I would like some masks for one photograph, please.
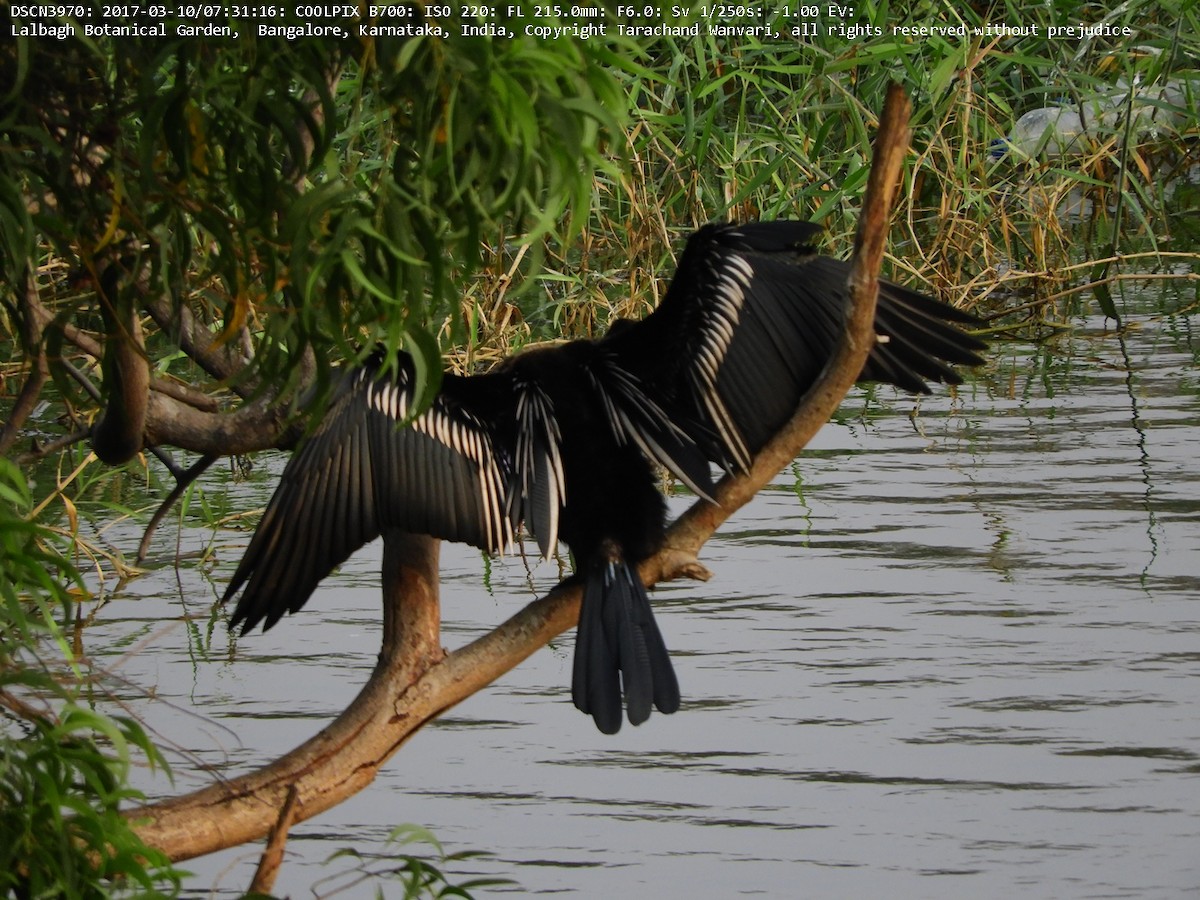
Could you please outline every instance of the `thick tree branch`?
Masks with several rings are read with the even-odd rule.
[[[232,341],[220,346],[215,346],[214,335],[196,320],[191,310],[184,306],[175,309],[163,296],[143,300],[143,307],[160,329],[174,341],[184,353],[209,375],[218,381],[229,383],[232,390],[240,396],[250,396],[257,387],[255,380],[238,381],[236,377],[248,362],[239,351],[237,342]]]
[[[169,444],[203,454],[231,455],[290,445],[292,438],[285,429],[286,415],[273,398],[264,398],[229,412],[221,412],[215,399],[201,391],[160,378],[151,378],[143,426],[143,446]],[[31,325],[41,334],[48,326],[61,327],[66,340],[86,354],[98,360],[104,357],[104,347],[87,333],[68,322],[56,324],[54,314],[35,297],[28,298],[28,309]],[[237,373],[227,357],[211,371],[202,363],[205,357],[201,354],[202,367],[215,377],[224,378],[224,373]],[[77,370],[67,367],[69,373],[94,395],[96,387]],[[302,360],[303,379],[310,380],[314,367],[310,351]],[[146,302],[147,308],[158,309],[159,303]],[[188,347],[180,347],[191,356]]]
[[[107,328],[103,364],[105,407],[93,428],[92,439],[93,451],[100,460],[111,465],[119,465],[133,458],[143,447],[149,393],[150,375],[140,318],[127,292],[120,289],[121,268],[113,263],[103,272],[98,286],[101,311]]]
[[[14,403],[8,419],[0,430],[0,454],[6,454],[15,442],[25,422],[36,407],[43,387],[49,379],[49,368],[42,339],[42,320],[34,313],[37,302],[36,283],[32,272],[27,270],[25,274],[25,285],[21,302],[21,340],[30,356],[30,371]]]
[[[438,601],[438,542],[430,537],[390,532],[385,535],[384,568],[384,644],[377,665],[362,692],[341,716],[310,740],[265,768],[232,780],[216,783],[195,793],[129,812],[141,837],[150,845],[163,848],[175,859],[185,859],[260,838],[273,826],[292,786],[297,792],[295,821],[303,821],[335,805],[372,782],[376,771],[420,725],[446,708],[418,675],[443,656],[439,642],[440,612]]]
[[[262,769],[190,794],[128,812],[143,839],[178,861],[262,837],[273,828],[291,790],[296,792],[294,819],[301,822],[338,803],[372,781],[378,769],[420,726],[497,678],[577,622],[581,590],[573,581],[563,583],[482,638],[446,656],[439,645],[437,542],[430,538],[391,532],[384,536],[384,642],[379,662],[359,696],[334,722],[306,743]],[[890,207],[907,141],[908,104],[899,88],[891,89],[883,115],[852,264],[848,325],[828,365],[785,429],[763,449],[747,473],[722,480],[717,489],[718,506],[700,500],[671,527],[666,549],[644,564],[640,573],[647,584],[702,572],[694,556],[715,529],[790,462],[831,415],[861,371],[875,338],[873,327],[876,284]]]
[[[286,407],[271,397],[244,404],[230,412],[206,412],[156,391],[150,395],[145,430],[146,443],[151,446],[168,445],[206,455],[239,455],[264,449],[289,446],[296,436],[288,428]]]

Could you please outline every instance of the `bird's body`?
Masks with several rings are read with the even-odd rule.
[[[635,565],[660,550],[666,526],[666,505],[649,458],[633,441],[620,441],[610,421],[596,373],[606,371],[608,351],[601,342],[577,341],[562,346],[525,351],[502,364],[496,374],[520,384],[536,385],[544,393],[561,449],[561,504],[556,525],[547,518],[534,527],[539,538],[552,531],[570,548],[586,589],[576,641],[573,695],[576,706],[592,716],[602,731],[614,734],[622,722],[621,689],[624,683],[630,722],[638,725],[649,716],[652,705],[667,713],[677,710],[681,698],[665,645],[651,613],[648,596],[637,575]],[[554,484],[558,476],[547,475],[541,480]]]
[[[635,566],[659,550],[665,533],[665,502],[657,487],[655,465],[663,465],[703,497],[712,495],[711,460],[730,472],[741,470],[789,417],[832,353],[846,312],[846,264],[813,255],[809,243],[817,228],[805,222],[769,222],[705,227],[691,237],[661,307],[640,323],[618,322],[604,338],[525,351],[480,376],[446,376],[430,408],[412,417],[414,368],[404,354],[388,368],[380,355],[344,377],[321,424],[293,457],[225,596],[247,585],[231,621],[248,630],[261,621],[267,629],[285,612],[300,609],[320,580],[358,548],[390,527],[470,543],[492,553],[505,549],[522,522],[548,557],[560,539],[570,547],[584,589],[573,676],[573,700],[609,734],[622,724],[622,694],[630,721],[638,725],[654,708],[672,713],[680,703],[677,682]],[[974,320],[946,305],[882,282],[875,325],[882,339],[870,356],[862,377],[926,392],[925,379],[959,380],[945,362],[974,364],[983,345],[946,322]]]

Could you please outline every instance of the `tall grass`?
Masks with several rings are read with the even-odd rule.
[[[827,252],[847,252],[865,182],[876,112],[889,81],[904,83],[914,103],[912,150],[891,240],[890,275],[999,319],[1002,327],[1053,325],[1067,313],[1065,302],[1087,287],[1132,277],[1118,262],[1123,253],[1139,252],[1134,270],[1190,277],[1200,258],[1195,240],[1167,243],[1178,222],[1171,214],[1173,193],[1195,192],[1200,87],[1200,7],[1193,3],[1030,4],[1012,1],[985,5],[863,3],[861,22],[882,28],[882,36],[852,40],[827,30],[805,39],[702,36],[655,41],[624,77],[633,117],[626,147],[611,150],[627,159],[627,176],[599,175],[595,181],[592,214],[583,242],[570,248],[549,248],[550,268],[521,291],[521,242],[497,247],[492,266],[468,292],[468,309],[487,342],[491,323],[504,322],[509,345],[514,323],[530,323],[517,331],[592,334],[615,315],[641,314],[657,301],[661,275],[686,231],[710,219],[797,216],[819,221],[828,231]],[[1119,83],[1137,83],[1143,91],[1172,80],[1186,87],[1185,101],[1173,109],[1171,126],[1130,130],[1118,111],[1092,129],[1070,158],[994,157],[994,142],[1007,136],[1024,111],[1047,106],[1075,107],[1120,92]],[[894,24],[937,24],[972,29],[990,24],[1037,26],[1038,36],[1015,38],[982,35],[912,38],[890,32]],[[1083,24],[1132,29],[1132,37],[1048,38],[1049,27]],[[793,23],[777,17],[773,23],[783,34]],[[1107,268],[1080,264],[1109,259]]]

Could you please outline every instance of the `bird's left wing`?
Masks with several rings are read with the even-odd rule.
[[[643,321],[616,326],[602,342],[622,365],[653,391],[653,397],[710,457],[728,470],[746,468],[754,455],[792,415],[805,392],[814,384],[838,343],[848,306],[848,263],[816,255],[811,245],[820,228],[805,221],[783,221],[706,225],[690,237],[662,305]],[[927,392],[926,379],[956,383],[961,380],[950,364],[978,365],[984,344],[956,327],[976,320],[952,307],[881,280],[874,328],[879,338],[859,379],[886,381],[911,391]]]
[[[227,601],[246,585],[230,622],[246,632],[262,621],[265,631],[286,612],[296,612],[307,600],[321,580],[358,549],[390,527],[471,544],[490,552],[504,550],[514,539],[514,504],[510,501],[511,463],[508,449],[489,421],[504,417],[503,398],[511,394],[482,376],[466,379],[446,374],[441,391],[427,410],[410,419],[413,400],[412,361],[402,354],[390,374],[381,377],[377,360],[345,376],[319,426],[288,462],[279,484],[223,597]],[[473,410],[489,409],[488,422]]]

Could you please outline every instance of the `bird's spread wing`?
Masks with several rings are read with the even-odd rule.
[[[711,500],[713,484],[707,458],[691,437],[654,399],[654,390],[640,382],[612,353],[601,353],[591,361],[586,371],[592,390],[602,405],[609,429],[618,442],[636,445],[648,459],[670,470],[698,495]]]
[[[510,481],[509,505],[514,519],[523,521],[536,538],[543,558],[549,559],[557,545],[561,510],[566,502],[566,484],[561,453],[561,437],[551,401],[543,389],[533,381],[516,378],[511,382],[516,398],[515,468]]]
[[[706,225],[690,238],[661,307],[641,322],[614,329],[604,340],[624,367],[654,391],[654,397],[714,461],[728,469],[745,469],[751,458],[791,416],[828,361],[843,330],[848,301],[848,263],[814,255],[810,242],[820,229],[809,222],[779,221],[731,225]],[[984,344],[953,325],[974,323],[972,316],[896,285],[880,282],[875,331],[883,338],[873,349],[860,379],[886,381],[911,391],[927,392],[926,379],[957,383],[961,380],[948,363],[978,365]]]
[[[413,395],[411,362],[403,354],[391,374],[380,378],[376,363],[346,375],[319,427],[292,457],[225,594],[226,601],[246,585],[230,623],[247,631],[261,621],[268,629],[286,612],[298,611],[325,576],[362,546],[392,527],[470,544],[495,553],[513,542],[513,504],[509,498],[512,465],[490,426],[471,407],[489,388],[487,381],[446,376],[441,391],[429,409],[409,421]],[[468,402],[460,402],[457,393],[468,394]],[[475,383],[460,392],[467,380]]]
[[[663,304],[642,322],[618,324],[592,349],[538,357],[469,379],[447,374],[431,407],[412,419],[414,369],[404,353],[383,377],[378,358],[344,378],[320,426],[293,456],[225,595],[226,600],[246,586],[231,621],[246,630],[300,608],[327,573],[388,527],[463,542],[494,552],[511,544],[516,524],[524,519],[546,557],[554,551],[567,498],[563,439],[548,388],[579,358],[614,439],[637,445],[646,457],[667,467],[703,497],[713,490],[708,459],[729,470],[742,469],[791,416],[833,352],[842,331],[848,302],[848,264],[813,254],[811,243],[819,228],[810,223],[782,221],[705,227],[690,237]],[[978,365],[983,344],[955,326],[974,323],[973,317],[899,286],[881,281],[875,327],[882,339],[873,349],[860,377],[925,392],[925,380],[960,381],[951,364]]]

